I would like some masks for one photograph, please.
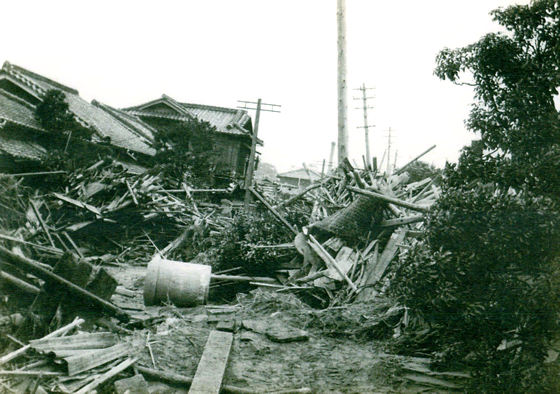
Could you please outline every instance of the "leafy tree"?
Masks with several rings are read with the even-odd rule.
[[[216,129],[210,123],[194,119],[187,122],[164,121],[156,126],[158,132],[155,137],[155,147],[157,151],[155,158],[156,164],[169,176],[179,180],[188,180],[193,183],[210,185],[213,181],[212,176],[218,152],[214,149],[214,136]]]
[[[491,172],[507,171],[513,187],[530,186],[536,181],[536,173],[543,173],[543,166],[557,174],[558,166],[550,166],[551,159],[560,165],[560,157],[556,154],[560,140],[560,118],[554,102],[560,83],[560,4],[557,0],[539,0],[527,5],[518,5],[495,10],[491,13],[496,21],[506,29],[508,33],[489,33],[477,42],[466,47],[453,50],[446,48],[437,55],[435,74],[440,78],[457,84],[473,86],[476,101],[466,122],[467,127],[474,132],[480,133],[482,146],[487,151],[494,151],[494,155],[480,164],[488,165]]]
[[[427,323],[435,333],[431,344],[435,362],[468,364],[475,374],[469,390],[478,393],[559,393],[558,368],[543,363],[550,344],[560,338],[560,216],[560,118],[553,101],[560,83],[560,2],[552,0],[537,0],[528,5],[517,5],[492,11],[494,18],[507,32],[487,34],[474,44],[454,50],[444,49],[437,55],[436,77],[461,85],[473,85],[475,101],[466,124],[470,130],[480,135],[480,147],[465,147],[457,164],[448,164],[444,172],[443,195],[429,216],[425,240],[399,263],[393,283],[393,293]]]
[[[66,141],[68,137],[63,136],[66,133],[72,133],[72,137],[84,140],[89,140],[92,135],[92,131],[78,123],[69,109],[69,105],[63,91],[52,89],[47,91],[42,98],[42,102],[38,104],[35,113],[36,118],[45,129],[54,133],[59,141]]]

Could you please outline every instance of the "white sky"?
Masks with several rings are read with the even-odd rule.
[[[282,172],[303,163],[320,165],[329,157],[331,142],[337,140],[337,47],[336,0],[160,0],[40,1],[4,1],[0,37],[0,62],[6,60],[79,90],[82,97],[89,101],[94,99],[119,108],[141,104],[167,94],[178,101],[236,108],[238,100],[257,101],[282,105],[281,114],[262,112],[258,136],[266,143],[260,150],[263,161],[273,164]],[[461,148],[476,136],[463,128],[473,99],[471,89],[439,80],[433,74],[436,53],[445,47],[455,48],[473,43],[486,33],[499,30],[488,14],[493,9],[515,3],[527,4],[529,0],[473,0],[467,1],[431,0],[418,1],[346,0],[347,22],[350,156],[361,165],[365,149],[362,111],[358,108],[362,103],[351,98],[361,96],[361,92],[353,90],[363,83],[376,89],[367,93],[375,98],[367,102],[374,107],[369,113],[371,151],[380,161],[386,146],[389,126],[393,130],[392,155],[398,149],[397,165],[403,164],[432,145],[438,146],[422,159],[441,167],[447,161],[456,161]]]

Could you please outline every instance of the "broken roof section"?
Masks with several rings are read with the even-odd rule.
[[[6,125],[10,124],[27,129],[42,130],[40,125],[34,116],[34,107],[23,100],[7,92],[0,88],[0,133]],[[9,138],[5,135],[0,135],[0,152],[7,154],[15,158],[37,161],[40,161],[46,155],[46,150],[38,144],[31,141],[25,141],[17,137]]]
[[[137,119],[132,119],[130,115],[96,102],[90,104],[80,97],[78,91],[6,61],[0,71],[0,88],[20,98],[35,107],[41,101],[43,96],[48,90],[55,89],[63,91],[69,105],[69,109],[74,115],[77,121],[83,125],[92,129],[95,133],[93,138],[95,142],[110,141],[111,145],[133,152],[153,156],[156,152],[152,146],[154,138],[152,129]]]
[[[252,137],[252,126],[251,119],[246,110],[196,104],[185,103],[181,103],[164,94],[161,98],[136,106],[123,109],[126,112],[132,115],[146,117],[185,121],[196,119],[207,122],[214,126],[219,133],[243,136]],[[258,141],[261,146],[263,141]]]

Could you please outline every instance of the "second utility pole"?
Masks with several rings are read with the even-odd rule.
[[[364,82],[361,87],[354,90],[361,90],[363,94],[363,98],[353,98],[358,101],[359,99],[363,100],[363,111],[364,125],[363,127],[365,131],[365,139],[366,157],[367,167],[371,167],[372,165],[370,153],[369,138],[369,128],[367,116],[368,110],[369,109],[373,108],[373,106],[367,106],[367,99],[375,97],[366,97],[366,91],[367,89]],[[374,89],[373,87],[368,89]],[[374,127],[376,126],[371,126]]]
[[[281,112],[276,109],[281,105],[273,104],[269,104],[261,103],[260,97],[257,102],[244,101],[240,100],[238,101],[244,104],[244,107],[238,106],[241,109],[255,109],[253,108],[247,107],[247,104],[256,104],[256,107],[255,123],[252,137],[252,141],[249,159],[245,179],[245,195],[244,208],[247,210],[252,199],[250,188],[252,187],[256,152],[256,148],[258,141],[258,133],[260,114],[261,110],[269,112]],[[269,109],[262,109],[260,104],[271,107]]]

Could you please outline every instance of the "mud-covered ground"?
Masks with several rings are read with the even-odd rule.
[[[329,337],[318,327],[309,326],[305,313],[296,311],[297,306],[252,304],[250,300],[259,297],[251,294],[239,297],[242,302],[234,302],[227,305],[212,304],[193,308],[177,308],[171,305],[158,307],[144,307],[142,300],[144,267],[118,267],[110,270],[120,284],[135,292],[135,297],[114,296],[112,301],[145,322],[144,334],[150,332],[149,345],[142,352],[139,364],[147,367],[192,377],[195,373],[210,331],[216,329],[219,324],[234,326],[233,342],[224,378],[223,384],[254,390],[257,394],[292,389],[309,388],[314,393],[441,393],[442,391],[414,385],[402,376],[402,363],[407,358],[387,353],[384,341],[366,341],[345,337]],[[309,338],[280,344],[263,333],[268,327],[285,326],[305,330]],[[151,393],[183,393],[188,391],[151,382]]]

